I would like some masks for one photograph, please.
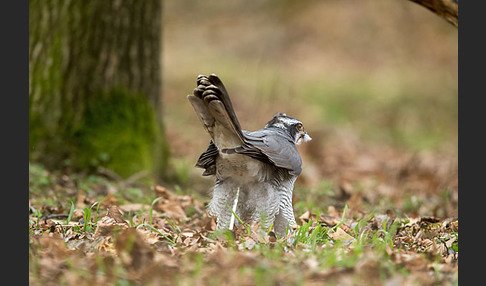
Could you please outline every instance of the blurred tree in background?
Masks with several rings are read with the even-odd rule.
[[[428,9],[434,13],[441,17],[456,27],[458,27],[458,0],[409,0],[416,3]]]
[[[135,1],[41,1],[29,1],[29,161],[43,163],[47,168],[59,169],[65,167],[75,170],[105,167],[124,177],[143,170],[160,175],[167,162],[168,151],[164,136],[161,112],[161,76],[160,61],[162,4],[160,0]]]

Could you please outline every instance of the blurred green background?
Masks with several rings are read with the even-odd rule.
[[[155,78],[147,84],[160,85],[160,101],[153,100],[153,95],[146,95],[148,105],[135,94],[141,90],[122,87],[127,80],[119,80],[107,90],[92,93],[90,101],[93,106],[80,116],[86,120],[64,142],[53,129],[46,138],[41,122],[58,107],[39,108],[39,101],[32,96],[36,80],[43,83],[50,80],[53,90],[64,75],[60,72],[55,78],[42,77],[30,60],[30,161],[45,164],[54,169],[83,170],[103,166],[125,177],[144,170],[152,173],[155,180],[193,192],[206,193],[212,179],[199,177],[202,171],[193,167],[200,153],[206,149],[209,139],[186,97],[194,88],[198,74],[216,73],[225,84],[243,129],[254,130],[262,128],[275,112],[283,112],[302,121],[313,141],[299,147],[304,161],[304,171],[296,187],[316,192],[327,179],[343,187],[348,181],[355,188],[366,188],[366,178],[387,182],[386,186],[402,183],[395,191],[407,190],[417,193],[426,189],[437,196],[442,192],[457,192],[458,100],[458,29],[426,9],[411,2],[398,0],[324,1],[311,0],[301,1],[160,1],[160,18],[150,18],[146,7],[143,21],[152,25],[127,31],[124,37],[140,39],[147,29],[160,30],[159,55],[141,59],[161,68],[159,81]],[[431,185],[403,187],[402,179],[410,180],[410,172],[421,178],[433,177]],[[63,66],[62,48],[50,49],[57,60],[49,66]],[[94,73],[85,86],[97,80],[96,70],[81,70],[85,73]],[[45,9],[32,2],[29,9],[42,14]],[[66,148],[40,148],[57,141]],[[30,29],[39,25],[30,13]],[[97,60],[98,50],[90,46],[90,52]],[[87,19],[106,17],[92,12]],[[59,154],[60,161],[50,162],[54,156],[45,154]],[[124,49],[123,45],[114,45],[113,52]],[[132,69],[132,76],[137,77],[137,69]],[[123,22],[123,14],[114,15]],[[146,72],[150,64],[138,70]],[[375,192],[380,184],[372,184]],[[35,53],[33,44],[29,53]],[[123,69],[110,71],[115,74]]]

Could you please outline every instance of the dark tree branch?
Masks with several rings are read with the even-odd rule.
[[[456,27],[458,27],[458,0],[408,0],[418,4],[430,10],[446,20],[450,23]]]

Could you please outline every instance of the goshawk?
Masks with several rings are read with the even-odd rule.
[[[199,75],[197,79],[197,85],[192,94],[187,97],[211,138],[208,149],[199,156],[196,166],[204,169],[203,176],[215,175],[216,180],[211,199],[208,207],[210,215],[217,217],[217,229],[232,229],[234,224],[238,224],[233,212],[244,222],[260,222],[262,226],[268,228],[272,222],[276,233],[280,236],[284,236],[295,225],[295,221],[292,204],[292,194],[295,181],[302,171],[302,159],[295,145],[312,139],[304,129],[302,122],[283,113],[276,113],[263,129],[252,132],[242,130],[225,87],[220,79],[214,73],[208,76]]]

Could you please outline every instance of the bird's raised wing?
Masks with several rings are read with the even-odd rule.
[[[231,149],[226,149],[222,150],[224,153],[231,154],[235,153],[240,154],[244,154],[253,158],[275,165],[275,166],[289,170],[290,174],[297,176],[302,172],[302,159],[295,145],[285,133],[277,129],[271,128],[273,129],[263,129],[253,132],[243,131],[245,138],[245,144],[239,147]]]

